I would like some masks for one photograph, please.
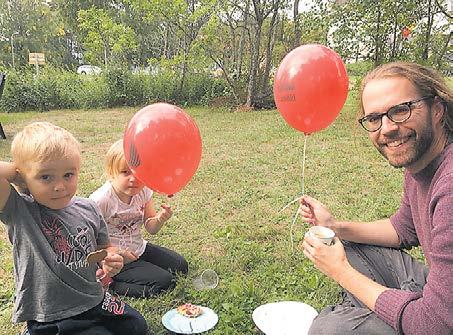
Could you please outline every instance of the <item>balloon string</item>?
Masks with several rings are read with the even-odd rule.
[[[301,187],[301,191],[302,197],[305,193],[304,189],[305,179],[305,165],[306,151],[307,141],[308,135],[305,135],[304,133],[304,142],[303,153],[302,164]]]
[[[278,214],[279,213],[283,212],[284,210],[294,203],[300,200],[303,196],[305,192],[304,189],[305,168],[305,162],[306,152],[307,140],[308,136],[304,136],[304,144],[302,162],[302,166],[301,185],[301,195],[297,197],[291,201],[279,210]]]
[[[304,134],[304,143],[302,160],[302,164],[301,185],[301,196],[298,197],[292,201],[287,205],[284,208],[288,207],[291,204],[299,200],[303,197],[305,190],[304,191],[305,179],[305,168],[306,152],[307,140],[308,136]],[[293,231],[299,212],[299,207],[298,207],[295,212],[290,228],[291,253],[294,254],[294,236]]]

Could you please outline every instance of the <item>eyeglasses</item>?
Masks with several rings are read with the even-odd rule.
[[[385,115],[390,120],[395,123],[402,123],[409,119],[411,115],[413,105],[421,101],[422,101],[436,97],[433,95],[428,95],[430,96],[425,96],[418,99],[406,102],[396,105],[392,107],[385,113],[380,114],[376,113],[370,114],[363,117],[358,120],[362,127],[369,132],[374,132],[379,130],[382,126],[382,119]]]

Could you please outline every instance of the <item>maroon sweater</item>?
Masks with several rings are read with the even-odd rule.
[[[453,143],[446,147],[444,151],[423,170],[416,174],[410,174],[406,169],[404,179],[404,193],[400,209],[390,219],[399,237],[402,247],[421,246],[424,252],[429,268],[429,274],[422,292],[415,292],[393,289],[387,290],[380,294],[376,302],[375,311],[381,318],[397,330],[398,334],[410,335],[415,334],[437,335],[448,334],[453,334]]]

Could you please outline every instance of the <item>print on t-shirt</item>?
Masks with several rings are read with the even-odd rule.
[[[139,228],[142,221],[142,217],[141,213],[137,212],[123,212],[114,214],[111,218],[107,220],[107,223],[110,235],[120,240],[126,241],[132,244],[132,239],[134,235],[139,234]]]
[[[62,263],[74,270],[83,267],[87,267],[86,257],[90,251],[95,250],[91,245],[88,233],[88,227],[77,228],[77,233],[75,236],[68,231],[67,230],[59,218],[48,215],[42,217],[43,232],[55,253],[57,263]]]

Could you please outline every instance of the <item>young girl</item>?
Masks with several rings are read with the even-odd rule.
[[[178,272],[186,274],[188,270],[188,265],[185,259],[177,253],[166,248],[152,244],[144,240],[141,231],[142,224],[150,234],[156,234],[173,214],[169,205],[162,205],[160,211],[156,214],[152,197],[153,192],[132,174],[125,159],[123,149],[123,141],[119,140],[112,145],[106,154],[106,174],[109,180],[89,197],[96,202],[100,208],[108,227],[111,243],[119,248],[125,264],[121,272],[114,276],[110,288],[119,294],[134,297],[149,297],[173,287],[175,283],[175,274]]]

